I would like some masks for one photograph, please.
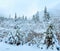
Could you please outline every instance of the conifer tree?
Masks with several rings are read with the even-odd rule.
[[[32,19],[35,23],[38,22],[39,22],[39,13],[38,10],[35,16],[34,14]]]
[[[39,12],[37,10],[36,17],[36,21],[39,21]]]
[[[45,42],[44,42],[47,46],[47,48],[52,45],[52,47],[55,42],[53,42],[54,34],[53,30],[53,26],[54,25],[50,24],[46,32]]]
[[[54,28],[55,30],[55,28],[53,24],[50,24],[48,28],[47,27],[46,35],[44,43],[45,44],[47,45],[47,50],[51,45],[53,50],[53,48],[55,44],[55,48],[59,51],[60,50],[59,47],[57,38],[55,32]]]
[[[50,18],[50,14],[47,12],[47,8],[45,6],[44,13],[44,21],[49,22]]]
[[[15,23],[17,19],[17,14],[15,12]]]
[[[18,29],[17,31],[16,29],[15,40],[16,45],[20,45],[20,33]]]

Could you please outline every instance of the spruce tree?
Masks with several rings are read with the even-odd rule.
[[[17,20],[17,14],[15,12],[15,23]]]
[[[52,47],[55,42],[53,42],[54,34],[53,30],[53,26],[54,25],[50,24],[46,32],[45,42],[44,42],[47,46],[47,48],[51,46],[52,44]]]
[[[48,45],[47,46],[47,50],[51,45],[53,50],[54,45],[55,47],[58,51],[60,50],[57,38],[55,32],[55,28],[53,24],[50,24],[47,29],[45,39],[44,44]]]
[[[36,23],[39,22],[39,12],[37,11],[38,12],[34,15],[33,16],[32,20]]]
[[[35,15],[33,15],[32,19],[36,24],[36,19]]]
[[[45,22],[49,22],[50,18],[50,14],[47,12],[47,8],[45,6],[44,13],[44,20]]]
[[[39,12],[37,10],[36,17],[36,22],[39,21]]]
[[[15,41],[16,45],[20,45],[20,33],[18,29],[16,31],[15,37]]]
[[[27,20],[27,16],[25,16],[25,20]]]

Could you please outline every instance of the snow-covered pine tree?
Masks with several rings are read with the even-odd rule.
[[[44,13],[44,20],[45,22],[49,22],[50,18],[50,16],[48,12],[47,13],[47,8],[45,6]]]
[[[36,22],[39,22],[39,12],[37,10],[36,17]]]
[[[23,14],[22,19],[23,21],[25,16]]]
[[[39,22],[39,12],[37,11],[38,12],[34,15],[33,16],[32,20],[36,23]]]
[[[15,23],[17,20],[17,14],[15,12]]]
[[[45,40],[44,43],[45,44],[47,45],[47,50],[51,45],[53,50],[54,47],[54,45],[56,49],[59,50],[58,41],[56,37],[55,30],[53,29],[55,29],[53,24],[50,24],[47,29],[46,34]]]
[[[27,16],[25,16],[25,20],[27,20]]]
[[[13,32],[10,32],[7,39],[9,40],[5,41],[10,44],[15,44],[15,38],[12,33]]]
[[[15,43],[18,47],[18,45],[23,45],[24,43],[24,36],[21,32],[20,34],[20,29],[18,29],[16,30],[15,39]]]
[[[32,20],[35,21],[35,15],[33,15]]]
[[[20,34],[19,30],[16,30],[15,39],[15,43],[16,45],[20,45]]]
[[[51,44],[53,48],[53,44],[56,42],[53,42],[53,37],[54,39],[53,35],[54,37],[53,30],[53,26],[54,25],[50,24],[46,32],[46,35],[44,43],[47,45],[47,48],[51,46]]]

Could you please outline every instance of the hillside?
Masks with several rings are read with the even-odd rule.
[[[25,51],[25,50],[28,51],[28,49],[32,51],[34,50],[35,51],[41,51],[39,50],[44,51],[44,50],[49,51],[53,51],[51,50],[55,51],[59,51],[60,50],[60,46],[59,41],[60,43],[60,37],[59,39],[60,36],[59,35],[60,31],[59,33],[60,29],[60,17],[56,17],[54,16],[59,16],[59,14],[56,14],[60,12],[56,11],[53,10],[52,12],[52,10],[47,12],[46,9],[45,7],[45,13],[44,11],[42,12],[38,12],[34,15],[33,15],[31,20],[29,20],[25,17],[24,16],[19,18],[18,18],[15,13],[15,17],[14,19],[12,18],[8,18],[0,17],[0,41],[1,45],[0,43],[1,51],[4,51],[5,48],[5,51],[8,51],[6,50],[11,51],[13,50],[14,51],[14,49],[18,49],[18,51],[20,50]],[[49,39],[45,40],[48,34],[49,38],[51,35],[52,37],[51,36],[52,41],[48,38]],[[49,45],[50,42],[49,41],[51,41],[51,44]],[[50,40],[47,42],[44,41],[48,41],[46,40]],[[37,48],[39,49],[34,49]],[[53,30],[52,28],[53,26]]]

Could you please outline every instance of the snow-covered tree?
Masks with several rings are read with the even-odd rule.
[[[35,15],[33,15],[32,19],[34,22],[35,18]]]
[[[53,50],[54,44],[56,47],[58,51],[59,48],[57,46],[58,42],[57,44],[58,41],[56,37],[55,30],[53,29],[55,29],[53,25],[54,24],[50,24],[47,29],[46,34],[45,41],[44,42],[47,46],[48,49],[51,45]]]
[[[44,13],[44,21],[49,22],[50,18],[50,14],[47,12],[47,8],[45,6]]]
[[[17,19],[17,14],[15,12],[15,23]]]
[[[16,30],[15,39],[15,44],[18,45],[23,45],[25,42],[24,43],[25,39],[25,34],[20,32],[20,30],[18,29]]]
[[[37,10],[36,17],[36,21],[39,21],[39,12]]]
[[[24,20],[24,14],[22,17],[22,20]]]
[[[25,16],[25,20],[27,20],[27,16]]]
[[[52,23],[50,26],[49,24],[48,30],[47,28],[46,35],[45,42],[47,46],[47,48],[51,45],[53,45],[53,28]]]
[[[15,43],[16,45],[20,45],[20,34],[19,30],[16,30],[15,39]]]
[[[38,12],[34,15],[33,16],[32,20],[36,23],[37,22],[39,22],[39,12],[37,11]]]
[[[15,38],[12,33],[11,31],[8,35],[8,37],[7,37],[5,42],[11,44],[15,44]]]

